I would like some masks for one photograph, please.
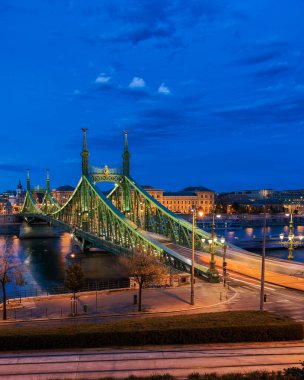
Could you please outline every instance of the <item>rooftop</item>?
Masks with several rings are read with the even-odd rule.
[[[61,186],[55,189],[55,191],[74,191],[74,187],[73,187],[69,185],[65,185]]]

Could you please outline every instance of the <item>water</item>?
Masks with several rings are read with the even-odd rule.
[[[40,291],[51,288],[62,287],[64,282],[65,270],[70,261],[70,254],[72,251],[72,243],[70,234],[66,233],[61,233],[59,238],[31,239],[27,239],[21,240],[15,236],[10,236],[0,235],[0,249],[7,240],[11,245],[11,249],[14,261],[20,268],[23,272],[26,283],[22,288],[18,287],[13,280],[7,284],[7,289],[9,293],[17,292],[21,289],[24,291],[36,289]],[[88,252],[90,253],[81,254],[77,260],[83,270],[86,279],[91,280],[105,280],[126,278],[124,277],[119,266],[117,257],[107,252]]]
[[[255,238],[253,237],[262,239],[263,235],[263,227],[247,227],[230,231],[226,230],[220,230],[216,231],[218,236],[224,236],[227,242],[237,245],[239,240],[249,240]],[[287,236],[289,232],[289,226],[288,225],[284,226],[270,226],[266,227],[266,237],[278,237],[282,233]],[[266,256],[282,259],[287,259],[288,255],[288,248],[283,248],[281,249],[266,249]],[[298,247],[294,249],[294,261],[304,262],[304,243],[302,247]],[[304,235],[304,226],[294,226],[294,235]],[[256,253],[261,254],[262,246],[260,250],[251,250]]]
[[[66,233],[61,233],[59,238],[37,239],[27,239],[21,240],[14,236],[10,236],[0,235],[0,248],[7,238],[12,244],[12,249],[15,263],[21,266],[27,284],[21,290],[31,290],[35,289],[42,290],[49,288],[61,287],[63,285],[66,267],[69,262],[69,257],[72,250],[72,244],[70,234]],[[81,255],[78,261],[81,265],[86,278],[92,280],[104,280],[125,278],[119,266],[117,257],[109,253],[101,252],[89,252]],[[216,231],[217,236],[224,236],[227,241],[237,245],[238,240],[243,240],[262,237],[263,233],[263,227],[251,227],[239,229],[233,231],[223,230]],[[273,227],[267,227],[267,236],[278,236],[282,231],[286,236],[289,231],[289,226],[280,227],[275,226]],[[287,248],[266,251],[267,256],[283,259],[287,259],[288,253]],[[295,261],[304,262],[304,247],[299,247],[294,250],[294,255]],[[15,292],[21,289],[12,282],[7,285],[8,292]],[[304,234],[304,226],[295,226],[294,231],[295,235]],[[260,254],[261,252],[257,250],[256,253]]]

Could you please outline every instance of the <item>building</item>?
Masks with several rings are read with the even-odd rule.
[[[180,191],[174,192],[166,192],[162,189],[157,189],[150,186],[142,186],[146,191],[158,201],[171,211],[179,213],[190,214],[193,205],[197,208],[201,209],[206,215],[212,213],[214,206],[214,195],[215,195],[213,191],[204,187],[188,187]]]
[[[52,190],[52,195],[54,198],[58,203],[61,206],[65,204],[74,192],[74,188],[72,186],[68,185],[64,185]]]
[[[16,190],[8,190],[0,194],[0,213],[3,214],[15,214],[21,211],[22,205],[24,201],[25,195],[25,191],[22,191],[22,185],[20,181],[20,179]]]
[[[284,190],[262,189],[260,190],[244,190],[233,192],[220,193],[217,196],[216,202],[222,210],[222,212],[233,213],[258,213],[263,212],[264,205],[267,204],[267,209],[273,212],[283,212],[291,207],[295,210],[303,212],[304,210],[304,189],[294,190]]]

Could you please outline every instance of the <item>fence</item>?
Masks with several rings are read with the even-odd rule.
[[[71,291],[63,286],[61,287],[51,287],[42,289],[34,288],[30,288],[24,289],[20,288],[20,290],[12,292],[7,292],[7,300],[12,299],[20,299],[30,297],[48,296],[49,295],[64,294],[71,293]],[[86,285],[79,291],[82,292],[95,291],[102,290],[112,289],[129,288],[130,286],[130,279],[117,279],[115,280],[105,280],[87,281]],[[3,301],[2,297],[0,297],[0,303],[4,302]]]

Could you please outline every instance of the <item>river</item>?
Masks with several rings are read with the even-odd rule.
[[[57,288],[63,286],[65,274],[65,270],[70,262],[74,261],[80,264],[83,270],[86,280],[92,283],[99,280],[116,280],[126,278],[121,273],[117,256],[102,251],[98,252],[87,252],[84,254],[78,253],[76,259],[71,259],[72,243],[70,234],[65,232],[60,234],[58,238],[19,239],[18,237],[9,235],[0,235],[0,247],[2,248],[4,244],[8,243],[13,256],[14,263],[18,265],[22,272],[26,283],[21,288],[14,284],[14,280],[7,284],[8,293],[15,293],[20,291],[29,293],[37,290],[38,293],[47,289],[51,292]]]
[[[11,242],[14,260],[21,267],[25,277],[26,285],[22,287],[23,291],[36,289],[41,290],[49,289],[63,286],[66,267],[70,261],[70,255],[72,251],[72,243],[70,233],[61,233],[58,238],[25,239],[21,240],[15,236],[0,235],[0,246],[3,246],[6,239]],[[107,252],[89,252],[84,254],[79,255],[77,261],[82,267],[86,279],[91,281],[120,279],[124,277],[119,266],[117,257]],[[217,236],[224,236],[226,241],[237,245],[238,241],[241,240],[262,237],[263,227],[251,227],[232,230],[220,230],[216,231]],[[287,259],[288,253],[287,248],[266,251],[267,256],[283,259]],[[277,226],[273,227],[267,227],[267,235],[271,236],[278,235],[282,232],[286,235],[288,234],[288,226],[280,227]],[[294,249],[294,255],[295,261],[304,262],[304,246]],[[8,285],[8,292],[15,292],[19,289],[12,280]],[[294,231],[295,235],[304,234],[304,226],[295,226]],[[260,250],[255,252],[259,254]]]

